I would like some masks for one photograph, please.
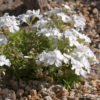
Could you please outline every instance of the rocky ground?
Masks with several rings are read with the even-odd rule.
[[[88,78],[81,82],[82,83],[76,84],[74,85],[74,89],[73,89],[70,91],[69,91],[62,86],[60,85],[54,84],[51,82],[45,82],[34,80],[30,80],[30,81],[26,83],[21,80],[20,81],[12,80],[2,80],[2,77],[0,80],[0,100],[100,100],[100,64],[92,66],[92,68],[91,73]],[[85,16],[87,22],[86,24],[86,28],[84,34],[86,34],[91,38],[92,42],[90,46],[97,56],[97,57],[100,62],[100,11],[100,5],[99,7],[100,1],[98,0],[69,0],[70,1],[66,3],[71,6],[75,6],[75,8],[78,14]],[[53,2],[51,1],[53,0],[48,0],[51,4],[49,7],[50,10],[51,8],[56,6],[59,7],[60,5]],[[7,7],[7,9],[3,11],[2,9],[2,12],[0,7],[1,16],[7,10],[9,11]],[[10,13],[13,14],[15,13],[16,9],[15,5],[15,10],[10,10]],[[22,6],[23,10],[22,8],[23,11],[19,12],[17,12],[17,14],[25,11],[25,6]],[[1,1],[3,0],[0,0],[0,5],[1,3]],[[21,9],[20,6],[19,8]]]

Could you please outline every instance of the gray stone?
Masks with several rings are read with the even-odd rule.
[[[16,95],[18,97],[20,97],[24,94],[24,90],[22,89],[18,89]]]
[[[54,100],[49,96],[45,96],[44,99],[45,100]]]
[[[26,9],[41,9],[42,13],[44,9],[45,10],[47,8],[48,2],[47,0],[23,0],[24,5],[28,8]]]

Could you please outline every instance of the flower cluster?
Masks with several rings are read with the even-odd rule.
[[[15,19],[17,18],[14,16],[9,16],[7,12],[4,16],[0,17],[0,27],[2,27],[6,26],[9,30],[10,32],[14,32],[19,30],[19,21]]]
[[[83,34],[81,33],[84,31],[85,25],[85,18],[76,14],[73,13],[73,9],[66,5],[62,5],[65,7],[63,8],[56,8],[50,11],[46,12],[42,15],[40,14],[40,10],[34,11],[29,10],[24,14],[22,14],[16,17],[14,16],[10,16],[7,14],[3,15],[5,16],[0,17],[0,28],[4,26],[6,26],[9,30],[11,32],[16,33],[16,31],[20,30],[20,25],[23,23],[27,23],[28,26],[29,24],[29,20],[32,18],[37,18],[34,24],[32,23],[31,29],[32,27],[33,31],[35,28],[36,33],[34,33],[38,36],[44,36],[48,39],[47,43],[51,45],[49,46],[44,48],[45,47],[39,47],[44,49],[41,51],[43,52],[36,52],[35,57],[35,61],[37,65],[45,67],[51,67],[51,65],[54,65],[56,67],[62,67],[64,64],[64,66],[71,65],[71,70],[75,72],[75,74],[80,76],[86,77],[87,74],[90,73],[91,65],[92,64],[98,63],[98,61],[92,51],[86,44],[91,42],[90,38]],[[6,65],[7,66],[11,66],[11,64],[9,60],[4,56],[2,56],[4,55],[0,56],[0,66]],[[0,35],[0,44],[4,44],[8,41],[4,35]],[[30,45],[34,46],[32,47],[38,51],[35,43]],[[27,46],[22,49],[25,50],[25,49]],[[31,58],[27,56],[28,55],[24,55],[26,56],[29,58]],[[71,14],[68,13],[71,12]]]

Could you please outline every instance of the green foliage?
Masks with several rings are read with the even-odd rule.
[[[66,30],[66,25],[64,25],[64,23],[61,19],[61,18],[55,15],[52,16],[53,20],[53,21],[57,28],[62,32],[64,32],[65,28]]]
[[[51,66],[46,68],[44,68],[46,69],[42,72],[46,74],[45,75],[44,77],[48,77],[46,76],[51,77],[52,77],[56,83],[58,83],[64,85],[67,89],[71,89],[73,85],[73,83],[79,82],[80,81],[80,77],[75,74],[74,71],[71,70],[71,64],[65,65],[64,64],[60,67]]]
[[[39,66],[38,68],[35,62],[35,58],[34,58],[36,55],[44,50],[49,48],[50,46],[48,40],[49,42],[48,38],[47,38],[44,36],[43,35],[39,36],[35,34],[36,32],[37,31],[29,32],[28,33],[24,30],[20,30],[20,31],[13,34],[8,34],[7,37],[9,41],[8,42],[6,45],[2,45],[1,48],[2,48],[0,53],[2,54],[2,53],[8,57],[6,58],[9,58],[12,64],[12,66],[11,67],[7,69],[7,74],[8,72],[11,76],[15,76],[17,78],[23,78],[28,79],[33,78],[37,74],[37,70],[39,70]],[[28,55],[29,58],[27,58]],[[26,59],[25,57],[26,56]]]

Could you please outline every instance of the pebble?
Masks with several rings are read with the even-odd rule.
[[[69,95],[69,91],[67,89],[63,88],[62,89],[62,96],[68,96]]]
[[[24,81],[20,80],[19,83],[20,88],[25,88],[26,87],[26,83]]]
[[[18,87],[18,81],[11,80],[10,83],[11,88],[14,90],[18,90],[19,85]]]
[[[10,90],[6,88],[7,89],[2,89],[2,94],[0,94],[1,95],[0,99],[1,98],[12,100],[16,100],[16,95],[14,91],[12,90]]]
[[[70,91],[70,96],[74,98],[75,96],[75,92],[74,91]]]
[[[93,11],[93,13],[97,15],[98,17],[99,12],[97,8],[94,8]]]
[[[16,95],[18,97],[20,97],[24,94],[24,90],[22,89],[18,89]]]
[[[63,96],[59,99],[62,100],[67,100],[67,97],[65,96]]]
[[[94,81],[90,81],[90,85],[94,86],[95,88],[97,85],[97,84],[95,80]]]
[[[54,100],[49,96],[45,96],[44,99],[45,100]]]
[[[75,96],[74,98],[70,96],[66,99],[71,100],[75,100]]]
[[[100,50],[100,44],[99,42],[98,47]]]
[[[37,96],[37,91],[33,89],[30,90],[30,95],[33,96]]]
[[[30,91],[30,89],[31,89],[29,85],[27,85],[25,89],[25,91]]]

